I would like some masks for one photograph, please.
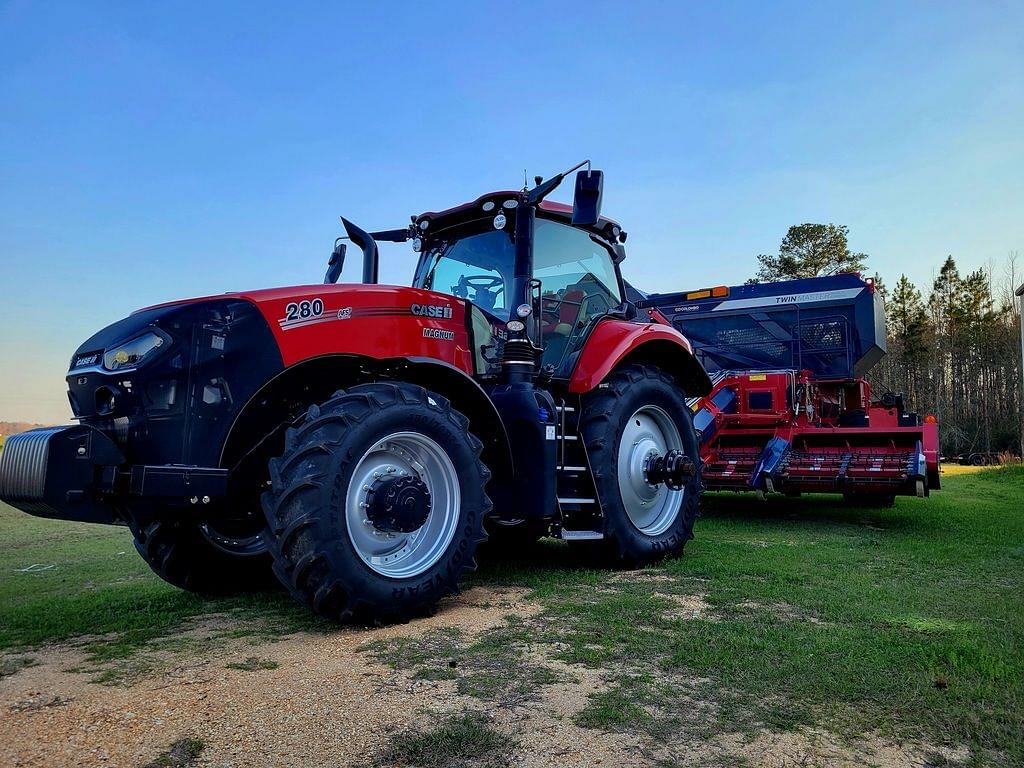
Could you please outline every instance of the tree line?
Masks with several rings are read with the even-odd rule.
[[[1014,253],[1002,264],[962,274],[952,254],[944,259],[932,284],[921,289],[901,274],[891,289],[877,272],[874,280],[885,301],[889,354],[867,375],[876,397],[886,391],[903,392],[909,409],[938,417],[943,454],[950,455],[974,451],[1023,452],[1024,419],[1021,406],[1021,352],[1019,304],[1013,292],[1023,278]],[[855,271],[866,272],[868,255],[849,251],[847,227],[833,224],[802,224],[790,228],[777,254],[758,255],[759,270],[751,282],[804,278]]]

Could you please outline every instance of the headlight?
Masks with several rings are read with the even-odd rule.
[[[166,342],[162,336],[154,332],[148,332],[140,336],[105,352],[103,356],[103,365],[105,369],[112,371],[136,367],[155,355]]]

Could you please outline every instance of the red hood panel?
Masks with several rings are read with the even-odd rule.
[[[465,302],[450,295],[409,287],[356,284],[314,284],[231,293],[167,303],[161,306],[228,298],[248,301],[257,307],[267,322],[278,344],[286,367],[310,358],[334,354],[360,355],[380,359],[402,357],[427,357],[453,365],[472,376],[474,369]]]

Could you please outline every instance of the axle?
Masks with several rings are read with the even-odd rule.
[[[697,473],[697,468],[695,464],[684,452],[673,449],[663,456],[657,455],[651,457],[646,464],[644,472],[646,481],[654,486],[664,483],[670,490],[681,490],[689,479]]]

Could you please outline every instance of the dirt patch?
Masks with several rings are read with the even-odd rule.
[[[131,687],[111,687],[92,684],[88,673],[70,671],[83,668],[83,648],[67,645],[32,652],[38,663],[0,681],[0,765],[23,768],[106,765],[133,768],[150,762],[166,751],[168,745],[186,737],[201,739],[207,746],[197,764],[223,766],[329,766],[362,765],[386,743],[388,734],[415,723],[423,712],[465,708],[465,700],[454,692],[452,681],[409,680],[356,649],[368,641],[420,634],[435,628],[456,626],[471,634],[501,625],[509,614],[529,617],[540,609],[525,599],[526,590],[476,588],[444,602],[435,616],[407,624],[374,629],[344,628],[325,634],[298,633],[258,647],[258,658],[278,665],[273,669],[242,670],[225,668],[225,661],[245,664],[256,649],[245,639],[229,640],[212,658],[191,645],[173,667],[142,677]],[[209,626],[187,628],[201,635]]]
[[[4,654],[0,656],[0,678],[7,677],[15,674],[22,669],[36,665],[37,661],[33,657],[13,654]]]
[[[691,620],[696,619],[713,620],[717,619],[706,599],[706,594],[688,594],[670,593],[655,591],[653,596],[670,602],[673,607],[662,614],[666,619],[682,619]]]
[[[512,764],[526,768],[568,768],[578,766],[617,766],[621,768],[632,768],[650,764],[644,757],[642,734],[599,732],[580,726],[574,721],[592,697],[608,688],[607,673],[600,670],[568,664],[534,653],[530,661],[547,665],[557,679],[557,683],[541,689],[537,696],[522,706],[497,709],[493,715],[494,723],[519,740]]]
[[[9,711],[15,713],[29,713],[36,712],[51,707],[57,707],[64,706],[70,703],[72,699],[58,695],[39,691],[32,691],[27,694],[26,698],[9,703]]]
[[[510,764],[527,768],[585,766],[636,768],[662,763],[694,768],[698,766],[744,765],[772,768],[807,765],[897,768],[929,765],[941,758],[954,764],[971,756],[967,752],[918,743],[897,743],[872,737],[850,744],[823,730],[745,735],[716,733],[714,688],[710,681],[672,677],[654,671],[635,680],[614,665],[598,669],[553,659],[559,645],[524,640],[539,621],[540,606],[526,599],[526,590],[477,587],[444,603],[434,617],[377,629],[344,628],[321,634],[301,633],[273,638],[229,637],[206,654],[202,639],[212,631],[230,634],[219,618],[198,621],[181,634],[189,639],[174,664],[137,679],[133,686],[96,686],[82,670],[83,647],[66,645],[32,652],[36,663],[0,680],[0,764],[14,768],[99,765],[135,768],[169,758],[168,744],[203,744],[193,765],[226,768],[370,766],[393,751],[395,739],[411,733],[430,734],[440,719],[483,718],[488,728],[507,737]],[[523,670],[544,670],[546,678],[522,696],[460,688],[460,675],[477,673],[474,663],[497,663],[495,676],[504,675],[503,632],[516,648],[514,660]],[[476,648],[486,662],[455,661],[451,676],[443,674],[448,664],[411,664],[397,668],[367,646],[422,650],[427,660],[438,660],[436,638],[455,638],[453,649]],[[594,726],[586,715],[602,702],[628,701],[644,711],[643,724]],[[706,618],[709,608],[703,594],[677,594],[662,584],[652,594],[672,604],[674,618]],[[660,584],[659,574],[645,573],[639,580]]]
[[[757,768],[792,768],[806,766],[818,768],[925,768],[936,763],[936,759],[943,760],[952,766],[964,762],[971,756],[966,748],[937,747],[920,742],[896,742],[872,735],[848,743],[834,734],[820,729],[804,729],[799,731],[780,733],[761,731],[753,735],[727,734],[716,737],[703,745],[702,754],[695,754],[689,750],[683,750],[671,755],[671,760],[681,767],[692,768],[716,764],[747,765]]]

